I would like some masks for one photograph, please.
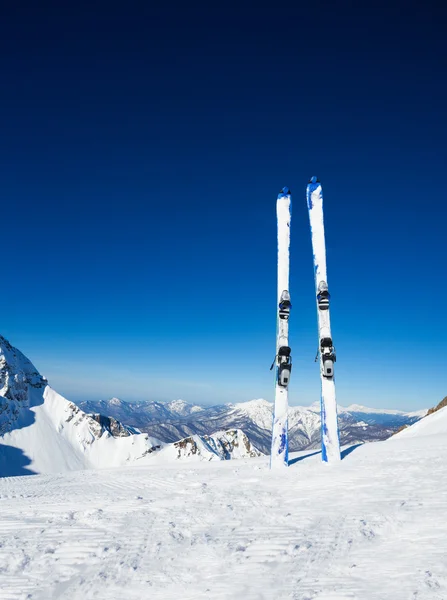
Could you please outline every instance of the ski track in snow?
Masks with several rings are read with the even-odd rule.
[[[439,435],[374,443],[356,448],[340,463],[324,466],[319,455],[299,460],[285,471],[269,472],[267,458],[210,463],[146,466],[0,479],[0,596],[1,600],[94,599],[192,599],[303,600],[445,600],[447,596],[447,525],[444,514],[447,497],[446,435]],[[309,453],[302,452],[291,457],[300,459]]]

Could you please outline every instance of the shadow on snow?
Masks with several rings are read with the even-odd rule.
[[[316,455],[321,453],[321,451],[315,451],[305,455],[297,457],[288,461],[288,466],[291,466],[299,462]],[[341,451],[340,456],[342,461],[344,459],[358,448],[364,445],[363,443],[359,443],[351,446]]]
[[[347,448],[341,451],[341,460],[345,459],[347,456],[353,452],[359,447],[365,445],[362,443],[357,443],[359,444],[354,444],[354,445]]]
[[[31,460],[24,453],[21,449],[11,446],[0,444],[0,477],[7,477],[18,476],[33,475],[37,473],[27,467],[31,464]]]
[[[316,451],[309,454],[303,455],[305,456],[300,456],[293,459],[289,460],[288,465],[291,466],[296,463],[315,455],[320,454],[321,454],[321,451]]]

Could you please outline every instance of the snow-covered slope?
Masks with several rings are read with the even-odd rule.
[[[437,435],[443,435],[447,436],[447,406],[431,414],[430,414],[414,424],[401,431],[391,438],[393,440],[404,438]]]
[[[10,430],[0,438],[0,474],[18,474],[13,455],[19,451],[27,460],[27,469],[37,473],[47,473],[78,469],[120,466],[143,456],[161,442],[144,434],[136,435],[134,431],[109,418],[88,416],[76,406],[55,392],[47,384],[44,388],[28,388],[27,407],[22,406]]]
[[[342,462],[329,468],[314,451],[291,455],[292,466],[280,475],[269,471],[267,457],[230,461],[156,463],[138,461],[132,467],[41,476],[0,479],[0,597],[5,599],[116,600],[140,600],[147,597],[156,600],[224,600],[239,598],[246,600],[447,600],[447,520],[443,518],[447,493],[447,436],[441,435],[396,438],[391,442],[366,444],[344,450]]]

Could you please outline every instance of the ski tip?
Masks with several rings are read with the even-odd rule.
[[[321,185],[317,177],[316,176],[312,176],[309,181],[307,188],[307,198],[308,208],[310,211],[313,207],[312,195],[319,187],[320,189],[320,196],[321,194]]]
[[[312,193],[319,187],[321,187],[321,185],[317,177],[315,176],[313,176],[309,181],[307,188],[308,192]]]
[[[284,187],[283,187],[278,195],[278,199],[285,197],[290,195],[290,191],[288,187],[286,186]]]

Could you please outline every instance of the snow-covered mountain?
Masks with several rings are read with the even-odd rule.
[[[131,404],[114,399],[109,401],[83,403],[79,405],[85,410],[96,411],[111,415],[165,442],[173,442],[178,439],[196,435],[209,435],[215,431],[235,428],[243,430],[255,447],[265,453],[270,451],[273,404],[263,399],[240,403],[220,405],[209,407],[200,407],[181,401],[181,411],[173,409],[173,403],[143,402],[136,404]],[[404,425],[410,425],[426,414],[425,410],[407,413],[402,411],[370,408],[358,405],[338,408],[341,444],[384,440]],[[289,410],[289,438],[291,451],[318,448],[320,444],[320,404],[316,403],[308,407],[292,406]]]
[[[244,456],[259,456],[259,452],[240,431],[219,431],[213,435],[202,438],[195,436],[193,440],[176,440],[178,445],[167,444],[131,426],[125,425],[112,416],[98,413],[87,414],[77,406],[57,393],[39,373],[32,363],[0,335],[0,476],[34,473],[51,473],[71,470],[122,466],[137,461],[157,460],[163,462],[179,458],[193,457],[198,460],[221,460]],[[181,401],[176,401],[164,410],[171,416],[175,410],[180,415],[191,412]],[[115,399],[107,405],[119,408],[122,403]]]

